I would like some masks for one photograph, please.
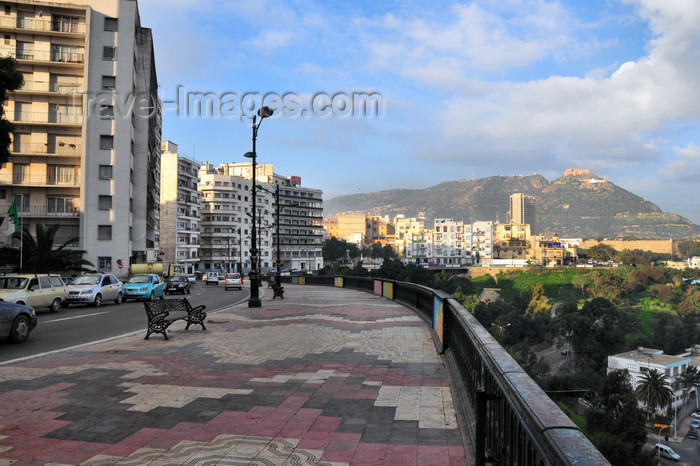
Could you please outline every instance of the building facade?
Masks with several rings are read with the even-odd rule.
[[[12,157],[0,170],[0,211],[16,203],[21,225],[34,232],[37,224],[60,226],[56,238],[57,244],[77,237],[73,245],[86,251],[85,257],[99,270],[124,276],[130,263],[154,260],[159,249],[161,104],[157,95],[158,87],[151,30],[141,27],[137,2],[133,0],[72,0],[56,2],[19,0],[2,2],[0,26],[4,39],[0,54],[17,58],[17,70],[23,74],[25,83],[22,88],[10,94],[6,105],[7,117],[15,126],[10,149]]]
[[[279,254],[282,268],[292,271],[315,271],[323,268],[322,248],[323,244],[323,203],[321,190],[301,186],[301,179],[297,176],[285,177],[274,173],[272,163],[256,166],[257,191],[256,211],[256,232],[259,254],[259,269],[264,275],[276,271],[277,253],[277,186],[279,186]],[[201,200],[201,254],[200,270],[234,270],[246,273],[250,272],[250,240],[252,233],[251,196],[252,192],[252,168],[250,163],[224,163],[217,167],[204,163],[199,169]]]
[[[515,193],[510,196],[510,205],[508,222],[512,224],[530,224],[530,233],[534,234],[537,232],[536,227],[535,197],[521,193]]]
[[[199,235],[199,164],[193,160],[178,153],[178,146],[170,141],[163,141],[161,159],[161,193],[160,238],[160,259],[167,264],[177,263],[183,265],[187,274],[199,269],[199,252],[200,246]]]

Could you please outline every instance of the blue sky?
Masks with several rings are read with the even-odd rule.
[[[252,149],[250,119],[240,116],[239,97],[245,105],[260,102],[264,94],[288,95],[292,104],[261,124],[257,142],[258,162],[275,164],[276,173],[301,176],[304,186],[323,189],[326,197],[396,188],[425,188],[443,181],[502,175],[539,173],[551,181],[561,176],[566,168],[586,168],[670,211],[700,223],[700,30],[700,3],[696,0],[580,0],[376,1],[257,0],[239,1],[141,0],[140,7],[142,25],[153,29],[160,94],[164,104],[163,138],[177,143],[181,153],[215,164],[243,161],[242,155]],[[352,114],[340,105],[353,94],[375,94],[382,104],[381,115]],[[218,114],[187,113],[176,95],[208,93],[221,110]],[[336,106],[324,112],[302,112],[318,94],[339,95]]]

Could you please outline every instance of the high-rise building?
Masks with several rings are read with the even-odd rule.
[[[315,271],[323,268],[322,248],[323,244],[322,190],[302,187],[300,176],[285,177],[274,173],[272,164],[259,164],[256,168],[256,178],[261,189],[257,189],[256,214],[259,257],[259,270],[265,274],[275,271],[277,256],[277,207],[275,198],[276,188],[279,184],[280,209],[280,258],[283,268]],[[249,255],[252,220],[250,213],[252,168],[250,162],[238,163],[225,163],[216,168],[206,162],[200,169],[200,190],[202,194],[201,239],[201,269],[224,269],[227,263],[236,264],[240,261],[244,274],[250,271]]]
[[[187,273],[192,273],[199,268],[199,198],[198,186],[199,182],[199,163],[179,153],[177,145],[170,141],[162,141],[161,168],[161,184],[160,245],[161,259],[168,264],[174,263],[183,265]]]
[[[510,206],[508,223],[513,224],[530,224],[530,231],[534,234],[536,231],[535,198],[536,197],[520,193],[515,193],[510,196]]]
[[[34,232],[37,224],[60,225],[55,242],[78,238],[74,246],[87,251],[85,256],[98,270],[125,275],[129,264],[156,259],[159,246],[160,147],[162,107],[157,95],[158,88],[151,30],[141,27],[137,2],[133,0],[68,0],[49,2],[26,0],[2,1],[4,11],[0,15],[0,29],[4,37],[0,54],[17,58],[17,70],[24,75],[24,87],[9,94],[5,109],[8,119],[14,123],[10,161],[0,169],[0,208],[4,213],[14,200],[22,224]]]

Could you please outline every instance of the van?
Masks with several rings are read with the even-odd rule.
[[[669,446],[659,443],[655,444],[655,451],[656,455],[661,457],[670,459],[677,463],[680,459],[680,456],[672,450]]]

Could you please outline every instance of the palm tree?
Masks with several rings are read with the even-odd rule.
[[[12,237],[22,240],[22,272],[37,273],[64,272],[70,270],[88,270],[83,266],[92,266],[92,263],[83,258],[85,251],[70,248],[71,244],[77,242],[79,238],[73,238],[58,246],[54,244],[56,234],[60,226],[54,225],[45,228],[42,223],[36,225],[36,237],[32,236],[28,227],[24,227],[22,233],[16,230]],[[5,248],[0,254],[6,263],[12,264],[17,270],[19,266],[19,248]]]
[[[668,406],[672,398],[672,392],[671,385],[667,376],[654,368],[642,374],[641,379],[635,391],[637,396],[646,406],[650,414],[653,414],[658,408],[662,408]]]
[[[696,392],[696,408],[698,408],[697,403],[698,396],[697,391],[700,384],[700,373],[697,367],[690,364],[687,369],[681,374],[680,379],[681,386],[685,389],[695,388]],[[684,393],[687,391],[684,389]]]

